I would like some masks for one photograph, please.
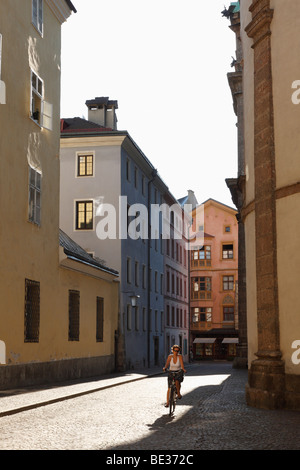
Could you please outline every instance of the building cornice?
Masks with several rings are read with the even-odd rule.
[[[65,0],[45,0],[47,4],[58,20],[62,25],[68,19],[71,14],[71,8]],[[72,8],[73,11],[77,11],[76,10]]]

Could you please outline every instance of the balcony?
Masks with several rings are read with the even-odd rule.
[[[212,292],[210,291],[193,291],[191,294],[191,300],[211,300],[212,298]]]
[[[211,260],[209,259],[194,259],[192,260],[191,261],[191,268],[200,268],[211,267]]]

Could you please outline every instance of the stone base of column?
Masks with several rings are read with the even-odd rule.
[[[248,383],[246,387],[246,399],[247,405],[263,409],[281,409],[285,407],[285,367],[284,363],[276,352],[273,356],[261,357],[253,361],[250,369],[248,373]]]

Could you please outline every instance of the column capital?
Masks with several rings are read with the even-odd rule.
[[[270,0],[253,0],[253,2],[249,8],[249,10],[252,14],[252,21],[246,26],[245,30],[248,36],[254,40],[252,47],[254,48],[260,41],[271,34],[271,29],[270,27],[273,17],[274,10],[270,8]]]

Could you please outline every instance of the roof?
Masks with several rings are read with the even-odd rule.
[[[178,203],[182,206],[186,203],[188,199],[188,195],[187,195],[183,197],[178,199]]]
[[[62,134],[70,132],[85,132],[98,133],[106,131],[111,131],[114,129],[107,127],[105,127],[90,121],[89,121],[82,118],[77,117],[73,118],[61,119],[61,132]]]
[[[204,238],[215,238],[215,236],[203,231],[199,231],[195,233],[192,233],[191,238],[191,240],[199,238],[203,239]]]
[[[151,162],[126,130],[121,131],[108,128],[82,118],[76,117],[74,118],[61,118],[61,138],[71,138],[80,136],[81,138],[106,134],[112,136],[122,136],[127,139],[140,155],[148,167],[151,172],[151,179],[157,177],[164,189],[164,195],[168,194],[175,204],[178,200],[172,195],[167,186]],[[104,100],[107,98],[95,98],[95,100],[89,100],[85,104],[93,102],[96,100]]]
[[[206,205],[210,204],[214,204],[222,206],[232,211],[236,212],[238,211],[234,208],[228,205],[216,200],[212,198],[209,198],[202,203],[198,205],[195,209],[206,204]]]
[[[98,260],[94,258],[90,255],[81,247],[64,232],[60,228],[59,233],[59,242],[60,246],[64,248],[64,253],[70,258],[75,260],[75,261],[90,265],[90,266],[116,276],[120,273],[106,266]]]
[[[70,9],[71,10],[75,13],[77,13],[77,11],[73,4],[70,0],[65,0],[65,1]]]

